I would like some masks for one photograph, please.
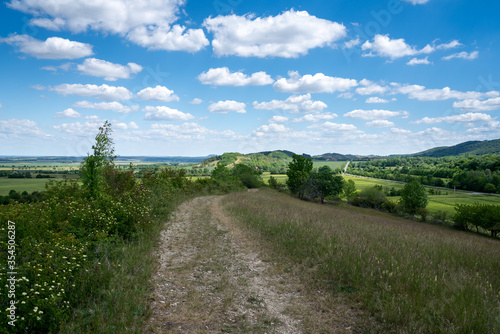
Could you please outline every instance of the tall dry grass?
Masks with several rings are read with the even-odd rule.
[[[262,190],[255,193],[238,193],[225,198],[225,204],[228,211],[239,218],[242,224],[255,231],[264,244],[284,260],[305,270],[299,270],[304,281],[312,287],[334,293],[347,294],[365,307],[377,320],[383,331],[419,333],[500,333],[500,241],[417,222],[400,219],[376,212],[352,207],[340,207],[305,202],[273,191]]]

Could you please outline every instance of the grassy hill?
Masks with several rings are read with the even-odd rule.
[[[202,161],[197,167],[203,168],[216,166],[220,163],[226,166],[230,167],[240,163],[247,165],[255,169],[261,170],[265,172],[277,173],[284,173],[289,162],[294,152],[286,151],[267,151],[256,153],[244,154],[236,152],[225,153],[221,155],[211,157]]]
[[[409,156],[420,157],[439,157],[461,155],[469,154],[472,155],[476,155],[493,154],[500,153],[500,138],[495,140],[477,141],[470,141],[466,142],[456,145],[448,147],[438,147],[421,152],[409,155]]]

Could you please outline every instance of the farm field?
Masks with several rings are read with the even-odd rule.
[[[345,164],[346,166],[347,161],[314,161],[313,159],[313,168],[318,168],[324,166],[328,166],[333,170],[340,167],[340,168],[344,168]]]
[[[14,178],[0,177],[0,196],[4,196],[8,195],[10,190],[14,190],[20,193],[24,191],[30,193],[34,191],[45,191],[45,184],[50,180],[61,180],[64,174],[54,174],[55,178],[48,179],[46,178],[42,178],[38,179],[34,177],[32,178]],[[68,174],[67,177],[70,178],[76,178],[77,176],[73,174]]]

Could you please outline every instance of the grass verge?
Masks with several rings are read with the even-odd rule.
[[[274,192],[265,190],[254,193],[237,193],[225,199],[226,209],[249,228],[257,231],[261,239],[277,254],[286,258],[295,266],[304,269],[296,271],[308,285],[331,293],[347,295],[363,305],[377,320],[381,327],[375,326],[373,332],[428,333],[500,333],[500,243],[496,240],[438,227],[400,219],[381,213],[372,214],[369,210],[337,207],[305,202]]]

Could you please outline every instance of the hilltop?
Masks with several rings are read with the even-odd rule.
[[[493,154],[500,153],[500,138],[495,140],[475,141],[470,141],[447,147],[438,147],[434,148],[424,151],[418,153],[407,155],[405,156],[418,157],[440,157],[462,155],[476,155]]]

